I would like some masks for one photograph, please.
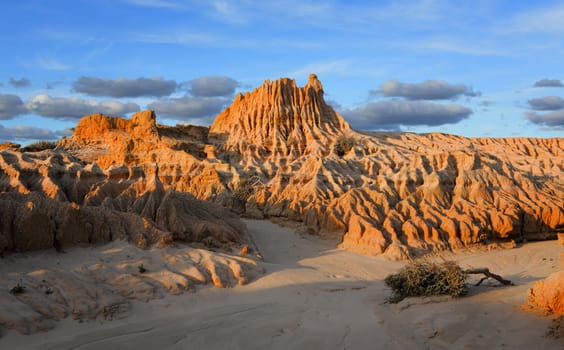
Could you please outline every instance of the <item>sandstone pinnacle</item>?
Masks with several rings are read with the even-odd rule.
[[[231,106],[224,110],[215,120],[210,129],[210,135],[222,139],[226,150],[235,150],[243,154],[252,153],[259,157],[269,156],[294,158],[306,154],[328,154],[335,139],[349,131],[350,127],[346,121],[326,103],[323,97],[323,87],[315,74],[311,74],[307,83],[304,87],[297,87],[295,80],[284,78],[273,81],[265,81],[263,85],[254,90],[243,95],[238,95]]]

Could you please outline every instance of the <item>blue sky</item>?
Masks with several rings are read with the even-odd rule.
[[[323,84],[327,100],[356,128],[362,129],[452,133],[467,136],[511,137],[515,136],[564,137],[564,25],[564,1],[299,1],[88,0],[58,1],[22,0],[5,5],[0,15],[0,43],[3,49],[0,64],[0,141],[9,140],[24,144],[36,139],[54,139],[66,134],[82,115],[97,112],[127,116],[138,109],[155,108],[160,122],[165,124],[188,123],[209,125],[217,114],[232,101],[234,94],[256,88],[266,79],[293,78],[302,86],[311,72],[316,73]]]

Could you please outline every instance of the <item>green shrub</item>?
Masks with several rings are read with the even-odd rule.
[[[463,295],[467,292],[466,280],[468,274],[463,270],[456,263],[452,262],[435,263],[429,262],[416,262],[414,261],[405,266],[396,274],[392,274],[386,277],[384,281],[392,290],[392,295],[389,299],[390,302],[396,303],[407,297],[425,296],[448,295],[456,297]]]
[[[144,273],[147,271],[143,264],[139,264],[138,267],[138,269],[139,273],[143,274]]]

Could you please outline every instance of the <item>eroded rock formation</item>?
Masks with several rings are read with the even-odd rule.
[[[386,254],[394,258],[404,258],[433,251],[502,242],[556,238],[564,229],[564,139],[508,138],[469,138],[437,133],[421,135],[410,133],[356,132],[323,100],[323,86],[313,74],[304,87],[297,87],[293,80],[285,79],[265,83],[253,91],[236,97],[232,105],[220,114],[210,128],[187,126],[170,127],[157,125],[153,111],[136,113],[131,120],[95,115],[82,118],[72,136],[61,141],[57,149],[38,162],[35,155],[3,151],[0,158],[2,191],[39,191],[47,197],[89,206],[104,206],[116,210],[150,213],[141,215],[158,223],[153,210],[137,209],[139,201],[157,180],[163,191],[188,192],[198,198],[227,206],[252,217],[283,217],[303,222],[311,233],[341,238],[340,247],[370,254]]]
[[[176,192],[172,189],[165,189],[158,176],[156,169],[121,166],[102,169],[95,164],[86,165],[79,160],[63,152],[46,151],[30,153],[3,151],[0,155],[0,245],[0,254],[5,251],[27,251],[54,247],[58,249],[80,243],[102,243],[117,239],[127,239],[139,246],[145,248],[155,244],[166,245],[174,240],[192,243],[199,243],[206,247],[226,250],[237,249],[242,245],[248,244],[244,225],[236,215],[216,204],[199,200],[189,193]]]
[[[243,162],[255,161],[295,159],[301,156],[310,155],[325,156],[329,154],[336,140],[351,129],[348,123],[324,101],[322,85],[315,74],[311,74],[305,87],[297,87],[295,80],[284,78],[274,81],[265,81],[263,85],[251,92],[237,95],[232,105],[219,114],[210,129],[210,137],[223,141],[222,150],[240,155]]]
[[[564,271],[559,271],[561,272],[551,274],[550,276],[543,280],[536,282],[534,286],[529,291],[529,305],[534,308],[542,310],[551,314],[560,315],[564,315]]]
[[[564,315],[564,271],[560,271],[550,275],[545,279],[535,282],[534,286],[528,291],[528,301],[524,306],[527,308],[531,308],[541,310],[549,314],[560,315]],[[564,252],[561,256],[562,260],[562,266],[564,269]]]
[[[263,272],[253,259],[223,254],[216,254],[208,250],[182,246],[143,250],[121,241],[117,241],[99,248],[72,248],[64,254],[58,254],[52,251],[43,252],[39,255],[30,255],[24,259],[12,256],[5,257],[0,269],[0,285],[6,288],[0,295],[0,328],[14,329],[23,334],[28,334],[51,329],[63,318],[70,317],[82,322],[96,320],[101,322],[127,317],[132,306],[132,300],[144,302],[161,298],[168,294],[180,294],[187,291],[194,291],[198,285],[211,284],[217,287],[230,287],[248,283]],[[8,287],[13,289],[8,293]]]

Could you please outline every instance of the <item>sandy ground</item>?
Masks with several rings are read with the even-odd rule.
[[[519,307],[526,299],[526,292],[534,282],[561,268],[559,256],[564,247],[551,242],[531,243],[516,249],[445,254],[446,258],[457,261],[464,267],[485,267],[515,282],[516,286],[499,288],[494,282],[471,288],[470,296],[458,298],[407,299],[398,304],[385,303],[390,293],[382,281],[385,276],[398,270],[404,264],[334,249],[335,242],[323,241],[314,237],[301,237],[292,230],[266,221],[246,220],[249,230],[264,259],[265,274],[250,284],[226,289],[199,287],[197,291],[168,296],[148,303],[135,302],[127,318],[109,321],[101,320],[80,323],[69,318],[60,322],[54,330],[24,336],[12,331],[4,332],[0,338],[0,349],[308,349],[564,349],[564,339],[555,339],[545,336],[552,319],[522,311]]]

